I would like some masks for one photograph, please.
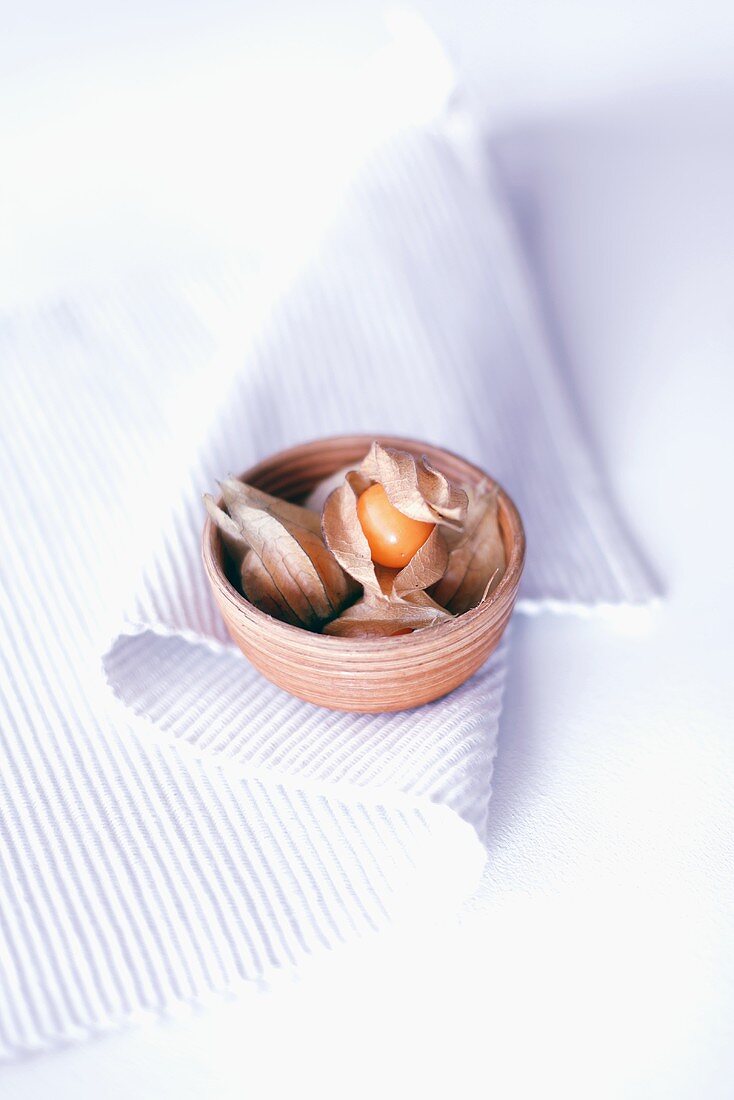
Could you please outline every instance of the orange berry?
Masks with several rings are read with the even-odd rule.
[[[369,544],[372,559],[375,563],[391,568],[401,568],[407,564],[416,552],[427,540],[434,528],[434,524],[416,520],[405,515],[391,504],[382,485],[374,484],[361,495],[357,503],[358,518]]]

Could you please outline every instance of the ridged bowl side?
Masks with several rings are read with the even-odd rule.
[[[408,635],[391,638],[346,639],[317,634],[277,621],[250,604],[227,580],[218,530],[207,518],[202,541],[203,560],[212,591],[232,639],[252,663],[268,679],[301,699],[333,709],[376,713],[412,708],[447,694],[470,677],[496,648],[511,615],[524,563],[525,537],[519,513],[509,496],[499,487],[499,519],[508,565],[500,584],[483,604],[446,623]],[[490,475],[451,452],[413,440],[387,436],[351,435],[325,438],[279,452],[241,474],[243,480],[267,492],[292,500],[302,500],[318,483],[346,465],[360,462],[375,437],[383,444],[425,457],[452,480],[475,485]]]

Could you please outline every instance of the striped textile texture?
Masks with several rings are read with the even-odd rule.
[[[450,697],[414,712],[389,716],[340,715],[299,703],[265,682],[225,640],[198,561],[202,492],[215,488],[215,479],[291,442],[332,432],[371,430],[413,435],[451,446],[496,474],[520,504],[530,537],[524,603],[582,605],[646,600],[655,591],[592,465],[540,332],[499,197],[462,145],[440,127],[406,134],[375,158],[356,182],[317,256],[289,282],[264,321],[256,309],[261,273],[234,262],[173,279],[152,278],[0,321],[3,392],[0,415],[4,523],[0,532],[0,1056],[7,1058],[68,1042],[263,975],[402,917],[412,918],[465,897],[479,878],[507,654],[507,642],[477,676]]]

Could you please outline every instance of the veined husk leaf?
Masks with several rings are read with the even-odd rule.
[[[389,636],[432,626],[450,620],[453,616],[433,600],[423,591],[404,599],[400,598],[366,594],[339,616],[325,626],[323,632],[331,636],[350,637]]]
[[[443,532],[436,526],[426,541],[415,553],[407,565],[395,573],[392,585],[392,593],[397,597],[405,598],[411,594],[426,590],[443,576],[448,564],[449,554]]]
[[[310,629],[319,629],[324,622],[335,617],[359,593],[359,587],[344,571],[324,544],[320,529],[320,518],[317,513],[266,494],[233,478],[228,478],[221,486],[227,512],[222,510],[211,497],[205,497],[205,504],[210,515],[220,529],[225,546],[239,567],[243,593],[256,606],[280,619]]]
[[[467,505],[466,493],[448,480],[445,476],[430,465],[425,457],[418,459],[408,452],[383,447],[375,441],[360,466],[360,473],[371,482],[381,484],[391,504],[405,515],[417,520],[439,524],[459,529],[465,517]]]
[[[220,484],[223,498],[228,512],[232,515],[234,510],[242,505],[266,511],[282,520],[311,531],[316,534],[320,533],[320,517],[318,513],[310,509],[269,494],[234,477],[230,476]]]
[[[468,506],[462,533],[448,533],[449,550],[447,567],[442,577],[432,589],[432,595],[436,601],[457,615],[475,607],[493,591],[499,583],[506,567],[504,546],[499,525],[497,488],[483,481],[479,486],[467,488]]]
[[[346,474],[345,482],[332,492],[325,503],[322,515],[324,541],[344,570],[360,582],[364,590],[361,598],[324,628],[324,634],[346,637],[395,634],[402,631],[418,629],[451,618],[451,614],[427,594],[425,589],[440,578],[448,563],[448,550],[442,533],[436,526],[427,540],[402,570],[391,570],[372,563],[369,544],[360,524],[357,511],[358,497],[371,484],[359,471]]]
[[[358,517],[357,502],[360,495],[370,484],[358,471],[350,471],[346,475],[343,483],[331,492],[324,505],[321,518],[321,530],[326,545],[342,568],[362,586],[365,592],[380,595],[381,591],[368,542]]]

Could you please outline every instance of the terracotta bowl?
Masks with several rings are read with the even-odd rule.
[[[317,634],[278,621],[252,606],[227,579],[218,529],[208,518],[203,530],[203,560],[213,593],[233,641],[265,677],[301,699],[332,709],[373,713],[409,709],[443,696],[467,680],[496,648],[513,609],[524,561],[525,539],[521,518],[511,498],[499,488],[499,520],[506,551],[507,569],[499,585],[483,604],[430,630],[389,638],[346,639]],[[320,481],[352,462],[359,463],[375,436],[352,435],[325,438],[279,452],[241,474],[243,480],[263,490],[293,501],[302,501]],[[426,457],[452,481],[475,484],[490,475],[452,453],[424,443],[396,437],[379,437],[380,443]]]

